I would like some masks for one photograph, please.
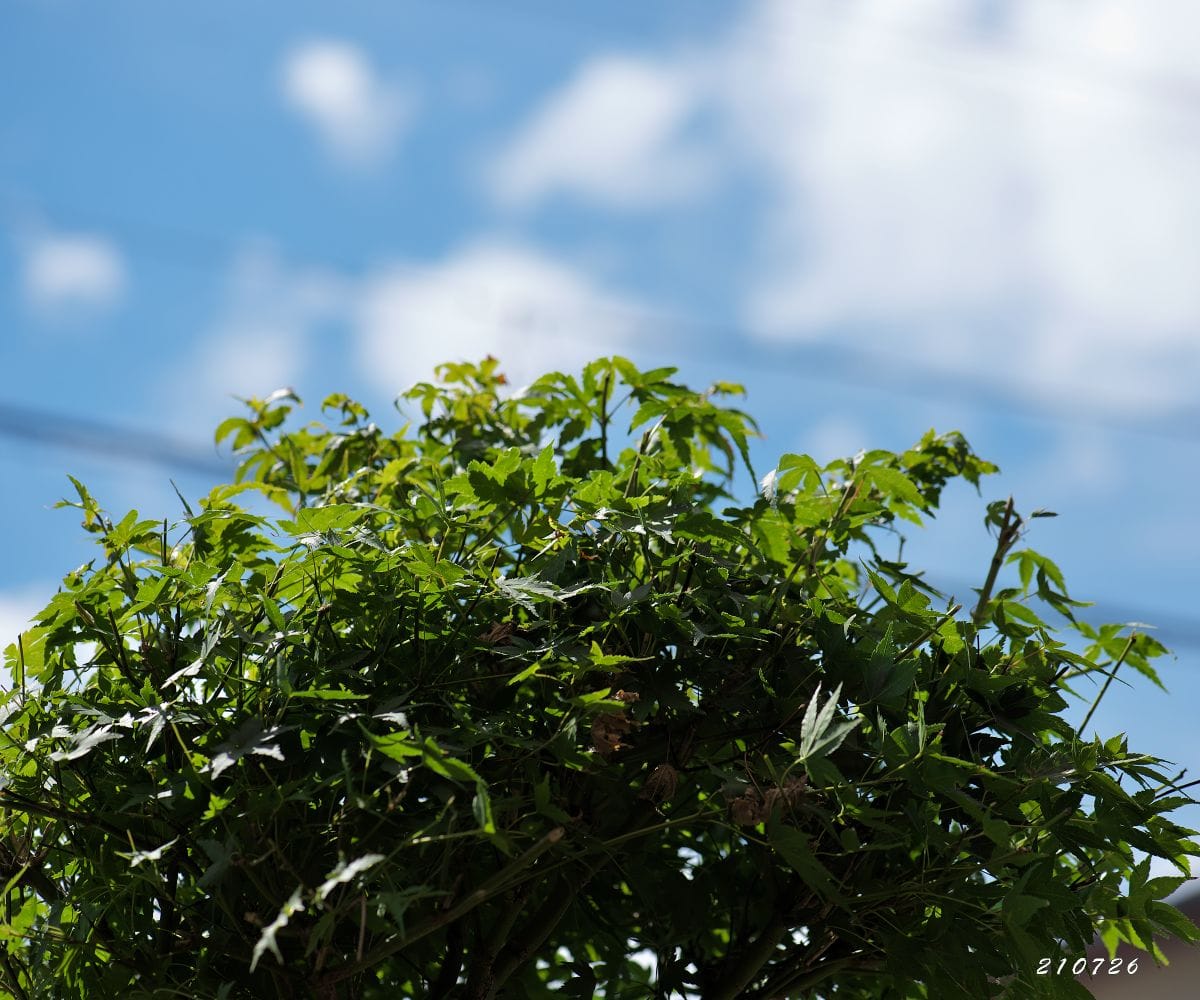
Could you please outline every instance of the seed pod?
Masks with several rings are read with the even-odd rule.
[[[632,725],[631,721],[622,714],[603,714],[596,717],[591,726],[591,732],[593,747],[602,757],[607,757],[623,746],[621,739],[630,729]]]
[[[757,789],[751,788],[732,802],[730,807],[732,821],[739,826],[752,826],[764,821],[769,817],[770,811]]]
[[[666,762],[657,766],[647,778],[638,797],[642,799],[648,800],[657,805],[670,800],[675,795],[678,784],[678,771],[671,765]]]

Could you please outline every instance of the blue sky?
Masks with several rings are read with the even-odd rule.
[[[543,0],[169,6],[154,3],[9,0],[0,37],[0,369],[0,427],[28,408],[168,437],[216,468],[212,474],[0,436],[0,628],[8,638],[68,570],[91,556],[70,512],[50,510],[76,474],[112,509],[178,514],[168,477],[196,496],[229,464],[211,448],[211,430],[241,395],[295,385],[311,410],[331,390],[359,396],[386,422],[394,395],[444,359],[498,354],[516,382],[608,352],[680,367],[688,381],[742,380],[767,437],[755,451],[762,472],[784,451],[807,451],[824,460],[865,447],[904,448],[929,427],[960,430],[1004,471],[977,498],[967,489],[949,494],[945,514],[905,551],[962,597],[983,578],[991,543],[981,525],[985,501],[1014,494],[1021,509],[1053,508],[1028,541],[1060,563],[1076,596],[1096,601],[1098,618],[1155,622],[1178,656],[1161,668],[1171,696],[1140,683],[1114,689],[1094,720],[1103,735],[1128,729],[1133,747],[1200,768],[1192,731],[1200,640],[1200,537],[1193,526],[1200,437],[1200,76],[1192,50],[1200,15],[1186,0],[1075,3],[1064,0],[773,0],[567,6]]]

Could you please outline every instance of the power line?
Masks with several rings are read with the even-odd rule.
[[[232,472],[231,465],[190,442],[98,421],[81,419],[47,411],[0,403],[0,434],[18,439],[226,479]],[[1154,626],[1153,634],[1168,646],[1200,647],[1200,618],[1169,613],[1098,600],[1093,607],[1079,610],[1079,616],[1095,624],[1103,622],[1138,622]],[[942,578],[925,574],[929,583],[943,593],[968,594],[977,586],[958,578]]]
[[[915,364],[903,357],[876,351],[862,352],[832,344],[809,344],[783,347],[775,346],[763,353],[750,334],[725,327],[728,334],[743,338],[736,365],[741,369],[754,369],[777,376],[823,383],[838,383],[856,389],[915,399],[926,403],[952,398],[975,409],[992,412],[1005,417],[1062,425],[1086,426],[1175,441],[1200,442],[1200,410],[1175,411],[1168,420],[1148,418],[1132,413],[1116,413],[1073,399],[1057,404],[1034,399],[1019,386],[968,372],[946,372]],[[698,350],[693,346],[687,348],[691,359],[709,363],[730,362],[707,346]],[[1023,396],[1026,402],[1016,403],[1017,396]]]
[[[1131,606],[1123,602],[1096,599],[1087,607],[1074,609],[1075,617],[1094,626],[1115,623],[1140,626],[1137,630],[1153,636],[1169,648],[1177,646],[1192,649],[1200,649],[1200,617]],[[963,600],[964,596],[977,592],[980,583],[970,583],[960,578],[941,577],[936,574],[924,573],[923,578],[929,586],[942,593]],[[975,602],[962,601],[969,607]],[[1081,601],[1088,598],[1072,595]]]
[[[1173,440],[1200,442],[1200,410],[1175,411],[1165,420],[1128,413],[1118,414],[1075,398],[1059,403],[1036,399],[1020,386],[970,372],[948,372],[912,362],[901,355],[823,343],[762,346],[761,339],[748,330],[719,320],[709,320],[668,308],[594,303],[586,311],[591,315],[655,330],[707,335],[709,342],[690,340],[687,347],[688,360],[728,364],[715,339],[738,348],[737,366],[808,381],[843,384],[852,388],[920,400],[952,399],[1002,416],[1062,425],[1087,426]],[[23,215],[45,212],[68,219],[73,226],[101,225],[125,239],[135,254],[215,272],[246,247],[234,238],[118,218],[114,216],[10,195],[7,199],[10,217],[19,205]],[[347,266],[293,251],[277,241],[265,241],[288,266],[343,271]],[[419,277],[438,275],[436,266],[389,261],[388,268]],[[663,351],[679,349],[663,335],[656,344],[641,332],[638,346]],[[1056,387],[1046,386],[1042,395],[1050,397]]]
[[[0,402],[0,435],[28,442],[53,446],[204,475],[228,478],[233,471],[231,465],[214,454],[193,444],[162,435],[119,426],[91,419],[81,419],[47,411]]]

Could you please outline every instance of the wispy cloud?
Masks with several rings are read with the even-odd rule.
[[[506,242],[483,241],[464,247],[434,267],[416,268],[400,265],[383,268],[365,280],[359,293],[354,319],[363,374],[384,389],[395,393],[416,381],[431,378],[434,365],[451,359],[477,360],[490,353],[500,358],[510,379],[519,384],[553,368],[575,368],[595,356],[627,348],[641,322],[632,302],[604,289],[585,273],[527,246]]]
[[[39,227],[22,234],[18,242],[22,258],[22,286],[27,302],[34,311],[49,319],[71,318],[109,309],[122,300],[127,284],[127,269],[121,252],[112,241],[102,235],[73,232],[55,232]]]
[[[636,349],[638,333],[648,326],[651,316],[631,298],[608,288],[586,267],[569,263],[529,244],[484,237],[458,247],[438,262],[388,260],[358,273],[290,263],[268,244],[248,245],[233,259],[214,318],[200,327],[186,361],[159,388],[164,421],[179,428],[210,427],[239,408],[233,397],[264,396],[281,387],[329,390],[330,359],[342,357],[367,385],[391,397],[418,381],[433,378],[435,365],[454,360],[478,361],[490,354],[499,358],[511,383],[520,385],[553,368],[573,370],[599,355]],[[327,361],[322,371],[315,365],[318,355]]]
[[[8,645],[28,626],[30,618],[41,606],[35,597],[33,587],[14,591],[0,591],[0,649]],[[47,590],[46,597],[53,591]]]
[[[351,280],[327,269],[291,265],[267,244],[245,246],[232,262],[218,311],[212,322],[198,336],[188,363],[165,388],[164,411],[181,427],[211,426],[217,419],[237,410],[232,397],[264,396],[279,388],[296,385],[308,367],[315,332],[324,325],[341,323],[350,300]]]
[[[53,592],[53,588],[48,587],[43,590],[30,586],[12,590],[0,591],[0,684],[7,685],[12,681],[4,665],[3,650],[16,641],[18,634],[24,631],[29,625],[29,620],[45,603]]]
[[[298,45],[287,54],[281,72],[281,91],[289,106],[306,120],[332,155],[345,165],[362,168],[379,165],[393,153],[414,113],[416,101],[407,90],[380,77],[363,50],[348,43],[321,38]]]
[[[833,16],[813,18],[806,6],[765,2],[726,48],[729,107],[773,192],[773,213],[763,227],[762,264],[745,306],[748,323],[765,336],[812,338],[834,330],[862,346],[911,352],[930,365],[994,373],[1030,396],[1059,398],[1122,411],[1165,408],[1191,400],[1191,380],[1200,370],[1200,293],[1192,276],[1200,271],[1200,192],[1189,180],[1200,166],[1200,146],[1188,135],[1197,119],[1168,94],[1184,81],[1158,66],[1159,41],[1134,33],[1115,41],[1111,5],[1074,9],[1066,20],[1058,3],[1016,3],[999,24],[984,21],[985,5],[938,0],[884,13],[872,5],[849,5]]]
[[[1134,6],[1109,0],[1081,6],[1062,0],[925,0],[917,4],[760,0],[708,48],[600,56],[534,111],[493,166],[492,189],[504,200],[538,206],[557,193],[647,210],[709,190],[676,183],[681,163],[723,167],[730,186],[757,176],[764,197],[746,201],[756,229],[730,284],[747,327],[762,338],[789,341],[837,338],[845,347],[898,355],[947,373],[986,373],[1027,397],[1126,412],[1162,411],[1192,403],[1200,366],[1200,186],[1199,112],[1200,70],[1182,40],[1200,31],[1200,10],[1185,0],[1158,0]]]
[[[702,100],[704,75],[698,69],[681,62],[656,63],[622,56],[606,56],[588,63],[525,124],[500,153],[488,173],[492,192],[505,205],[525,206],[557,194],[579,194],[613,206],[643,205],[690,197],[702,190],[710,172],[705,152],[691,141],[688,127]]]

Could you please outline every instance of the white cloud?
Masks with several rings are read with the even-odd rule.
[[[705,51],[667,51],[655,57],[609,56],[595,60],[532,117],[495,169],[496,190],[510,200],[534,201],[562,189],[601,202],[657,207],[659,197],[696,195],[699,190],[667,182],[680,162],[719,163],[732,181],[757,174],[766,193],[735,284],[746,323],[758,336],[791,340],[838,337],[849,348],[893,354],[945,371],[984,374],[1029,397],[1127,412],[1165,411],[1193,401],[1200,366],[1200,137],[1200,70],[1188,41],[1200,30],[1200,8],[1184,0],[1154,0],[1138,5],[1102,0],[1082,6],[1065,0],[883,0],[830,3],[760,0]],[[654,82],[668,96],[657,113],[636,111],[628,135],[619,110],[638,102],[604,98],[621,87],[595,83],[611,77]],[[616,138],[608,150],[604,121],[612,120]]]
[[[1064,424],[1040,436],[1023,451],[1024,464],[1006,475],[1007,487],[1015,496],[1028,498],[1034,506],[1049,506],[1054,509],[1066,508],[1079,493],[1086,493],[1089,502],[1103,502],[1138,478],[1129,467],[1128,457],[1123,462],[1121,452],[1109,429],[1085,425]]]
[[[344,277],[325,270],[287,265],[269,246],[247,246],[233,262],[217,317],[197,340],[190,362],[166,388],[169,404],[164,411],[181,427],[207,426],[239,409],[232,397],[262,397],[279,388],[295,386],[308,366],[313,337],[322,324],[337,323],[345,316],[352,284]]]
[[[367,167],[379,164],[391,154],[411,119],[415,103],[411,95],[397,85],[380,80],[362,49],[346,43],[324,39],[307,42],[289,51],[282,68],[281,85],[284,98],[315,130],[333,155],[348,166]]]
[[[731,106],[775,187],[777,211],[767,228],[768,262],[747,306],[747,318],[765,335],[815,336],[832,327],[855,328],[847,337],[870,349],[887,329],[924,363],[989,372],[1032,394],[1135,412],[1187,402],[1199,367],[1200,192],[1191,180],[1200,173],[1194,111],[1185,122],[1161,90],[1183,82],[1167,75],[1151,80],[1127,72],[1135,64],[1148,72],[1158,64],[1152,52],[1136,53],[1146,38],[1114,31],[1112,3],[1083,8],[1029,1],[1012,6],[1008,27],[984,31],[971,19],[983,6],[934,0],[888,18],[871,5],[849,5],[837,16],[814,23],[799,5],[763,3],[752,26],[730,51],[743,86]],[[779,39],[817,38],[824,47],[804,60],[792,43],[763,44],[767,30]],[[782,138],[772,119],[799,123]],[[1140,22],[1163,12],[1119,12]],[[1200,27],[1200,19],[1175,5],[1179,17]],[[1110,51],[1117,39],[1121,52],[1116,65]]]
[[[294,387],[303,396],[315,379],[328,391],[329,363],[340,356],[332,344],[344,338],[348,364],[356,366],[370,385],[393,395],[418,381],[432,379],[436,364],[457,360],[477,361],[489,354],[499,357],[512,384],[520,385],[553,368],[576,369],[596,356],[630,349],[634,335],[645,326],[649,315],[632,301],[605,290],[585,272],[524,245],[493,239],[468,244],[432,267],[391,261],[358,275],[287,264],[269,246],[249,247],[234,261],[215,319],[200,331],[188,362],[160,389],[164,420],[180,429],[211,426],[241,408],[232,397],[262,397],[279,388]],[[327,370],[314,371],[318,338]]]
[[[811,456],[819,462],[823,464],[835,459],[851,457],[867,446],[870,436],[865,428],[857,421],[841,417],[829,417],[819,421],[815,426],[805,432],[798,450]]]
[[[367,279],[360,292],[356,318],[363,374],[393,394],[420,380],[431,379],[435,364],[451,360],[478,360],[489,354],[498,357],[513,384],[522,384],[543,372],[557,368],[575,368],[594,357],[626,348],[641,322],[633,304],[603,290],[583,274],[526,246],[500,242],[480,242],[462,249],[436,267],[419,269],[403,266],[384,267]]]
[[[99,235],[79,233],[55,233],[40,228],[25,235],[21,242],[23,261],[23,289],[28,302],[37,311],[52,318],[110,308],[119,302],[126,288],[126,266],[122,255],[114,243]]]
[[[16,591],[0,592],[0,649],[4,648],[16,639],[17,635],[28,627],[30,618],[46,601],[39,602],[34,596],[35,592],[34,588],[26,588]]]
[[[702,189],[709,174],[707,158],[688,136],[688,125],[699,107],[704,77],[699,70],[685,63],[658,64],[620,56],[609,56],[587,63],[562,91],[553,96],[518,133],[493,163],[489,177],[494,196],[507,205],[526,205],[561,192],[579,193],[613,206],[653,204],[693,195]]]
[[[11,682],[11,678],[4,666],[3,650],[16,641],[17,636],[29,626],[29,620],[46,602],[53,589],[39,590],[33,586],[16,590],[0,591],[0,683],[7,685]]]

